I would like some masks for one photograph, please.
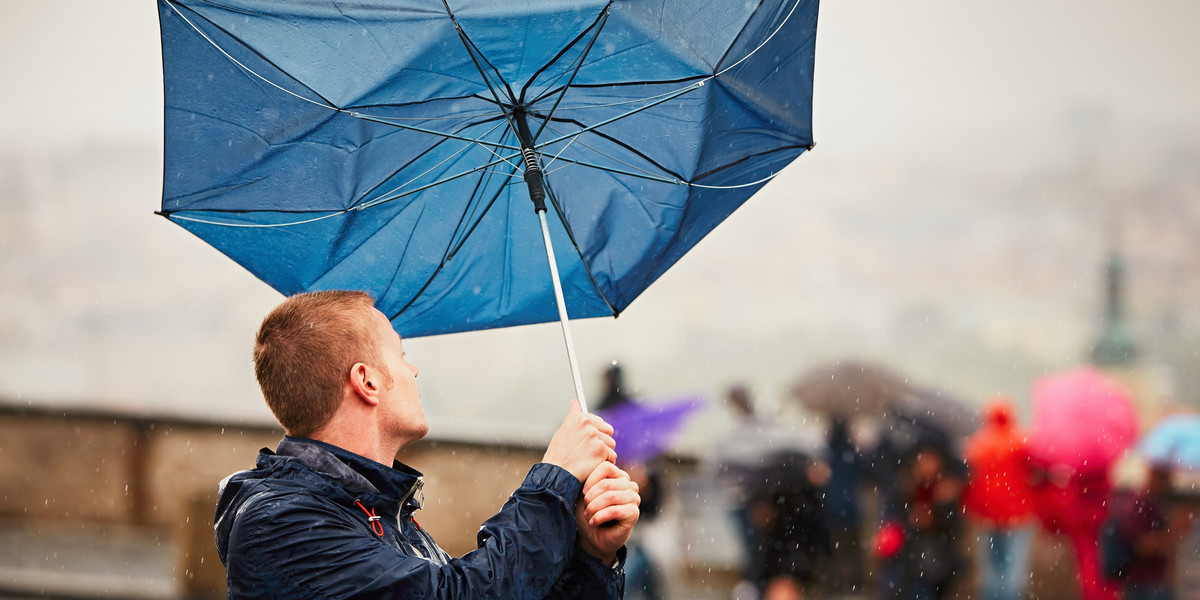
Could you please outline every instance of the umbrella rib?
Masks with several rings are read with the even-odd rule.
[[[792,144],[744,156],[737,160],[697,175],[694,179],[701,179],[726,169],[731,168],[748,160],[758,157],[787,150],[800,148],[806,150],[812,149],[812,145]],[[758,182],[728,186],[710,186],[688,182],[689,185],[706,188],[717,189],[727,189],[751,186],[761,182],[772,178],[776,175],[774,174]]]
[[[559,158],[558,160],[575,165],[586,167],[615,174],[628,176],[646,180],[675,185],[687,184],[684,181],[666,178],[618,169],[580,160],[567,158]],[[548,172],[555,172],[567,168],[567,164]]]
[[[450,133],[436,131],[395,122],[386,118],[376,117],[355,112],[349,111],[340,111],[356,118],[367,121],[431,135],[448,139],[474,143],[483,146],[494,146],[502,149],[509,150],[518,151],[519,147],[505,145],[500,143],[490,142],[485,140],[461,136]]]
[[[557,110],[586,110],[626,105],[654,100],[674,94],[681,90],[678,89],[652,96],[630,99],[617,102],[560,106]],[[609,88],[630,85],[654,85],[666,83],[681,83],[687,81],[692,81],[694,85],[702,85],[713,78],[710,74],[669,81],[644,81],[615,83],[607,85],[587,84],[572,84],[571,87],[576,88],[604,87]],[[546,97],[553,93],[558,93],[558,89],[545,93],[542,97]],[[691,85],[683,89],[691,89]]]
[[[508,92],[508,96],[511,100],[514,96],[510,85],[504,79],[495,66],[490,63],[466,33],[450,8],[447,0],[443,0],[443,4],[449,17],[454,24],[457,33],[467,52],[489,90],[492,94],[496,103],[514,131],[518,129],[508,110],[504,110],[505,104],[501,99],[486,71],[481,64],[481,60],[488,65]]]
[[[745,61],[762,49],[779,32],[792,16],[799,5],[801,0],[797,0],[787,14],[775,29],[752,50],[740,59],[732,64],[715,72],[713,76],[716,77],[736,67]],[[722,61],[727,57],[722,56]],[[730,49],[733,49],[731,44]]]
[[[338,107],[316,91],[293,78],[297,82],[324,102],[313,101],[285,88],[252,69],[231,55],[185,16],[180,11],[172,0],[166,0],[173,11],[211,45],[229,60],[245,71],[269,85],[287,94],[305,102],[359,119],[440,137],[483,144],[484,140],[475,140],[429,129],[399,123],[392,119],[365,114],[354,110]],[[253,48],[247,48],[266,63],[271,65],[283,73],[287,73]],[[227,31],[199,14],[191,11],[198,17],[231,37],[235,37]],[[516,147],[498,146],[507,150],[518,150]]]
[[[572,84],[571,87],[580,88],[605,88],[631,86],[658,85],[677,83],[693,82],[699,80],[705,80],[710,79],[714,76],[710,74],[705,74],[671,79],[655,80],[640,80],[620,82],[596,83],[586,83]]]
[[[640,157],[659,169],[675,178],[677,182],[687,180],[683,176],[667,168],[635,148],[614,137],[597,130],[593,130],[592,133],[624,148]],[[631,164],[611,156],[588,145],[584,142],[579,142],[579,144],[601,155],[626,165],[635,169],[642,170],[649,175],[650,173]],[[583,123],[570,119],[562,119],[563,122],[571,123],[583,127]],[[579,140],[579,134],[573,134],[573,140]],[[567,135],[561,134],[564,138]]]
[[[702,81],[663,96],[653,102],[619,115],[609,118],[590,126],[585,126],[581,123],[573,120],[564,120],[584,127],[577,132],[562,135],[556,138],[535,145],[536,149],[540,149],[555,143],[561,142],[569,138],[585,133],[594,131],[599,128],[649,109],[673,99],[693,90],[703,86]]]
[[[613,0],[609,0],[595,20],[566,45],[552,58],[534,72],[521,90],[520,101],[524,102],[526,94],[534,81],[552,65],[556,63],[566,52],[577,44],[590,30],[597,29],[589,46],[593,43],[603,26],[597,28],[597,24],[601,24],[602,19],[605,23]],[[586,49],[577,60],[581,63],[588,53]],[[560,74],[554,81],[560,80],[564,74]],[[544,92],[538,99],[545,97]]]
[[[299,84],[322,100],[322,102],[318,102],[300,95],[279,85],[237,60],[199,28],[180,11],[173,0],[167,0],[167,3],[176,14],[211,45],[232,62],[242,69],[275,88],[298,99],[321,107],[341,112],[343,110],[334,105],[326,98],[319,93],[293,77],[292,80]],[[213,22],[202,15],[191,10],[194,15],[231,38],[238,39],[233,34]],[[288,73],[250,46],[245,46],[247,50],[251,52],[268,64],[277,69],[282,73]]]
[[[484,208],[479,217],[463,237],[459,240],[458,244],[447,248],[447,252],[419,290],[412,296],[406,304],[395,311],[389,316],[389,320],[395,319],[415,303],[444,269],[449,260],[454,256],[477,227],[480,222],[497,200],[503,188],[500,188]],[[479,189],[478,183],[475,189]]]
[[[443,101],[465,100],[475,98],[491,103],[491,100],[473,93],[456,96],[443,96],[408,102],[361,104],[349,105],[343,108],[348,111],[359,111],[374,108],[405,108]],[[480,109],[472,113],[463,112],[450,116],[436,117],[432,116],[420,117],[385,117],[389,119],[399,121],[431,121],[472,118],[490,115],[492,112]]]
[[[442,261],[443,265],[454,257],[478,227],[484,217],[494,205],[508,183],[499,187],[491,199],[483,208],[477,217],[457,242],[448,247]],[[481,174],[480,180],[476,185],[476,190],[472,192],[472,197],[483,187],[484,175],[497,174],[493,171],[489,171]],[[514,165],[512,173],[506,176],[512,177],[518,169]],[[466,215],[463,216],[465,221]]]
[[[571,75],[566,84],[562,89],[546,117],[533,136],[535,141],[545,129],[547,121],[553,117],[555,111],[578,74],[595,43],[607,22],[612,1],[610,0],[589,28],[595,32],[577,59],[574,66],[570,71]],[[587,30],[581,33],[565,47],[552,59],[544,65],[531,77],[522,90],[521,100],[524,101],[525,94],[528,88],[537,77],[566,53],[568,49],[574,47],[584,36]],[[549,94],[542,94],[538,99],[549,97]],[[555,79],[555,81],[561,80],[562,75]],[[547,91],[553,85],[551,81],[551,86],[547,86]]]
[[[450,154],[437,163],[398,186],[382,194],[385,197],[401,190],[469,149],[472,145],[464,145],[463,147]],[[447,140],[443,139],[434,144],[424,151],[420,153],[406,164],[399,167],[391,176],[394,176],[398,174],[409,165],[416,160],[424,156]],[[483,134],[486,135],[494,131],[502,125],[504,121],[497,121],[497,124]],[[483,147],[502,160],[504,159],[486,146]],[[378,185],[365,193],[363,197],[378,189]],[[466,127],[472,126],[469,123]]]
[[[241,228],[268,228],[283,227],[307,224],[346,214],[349,210],[340,210],[322,216],[298,221],[285,223],[265,224],[237,223],[216,221],[179,215],[176,211],[158,211],[158,213],[170,219],[193,222],[208,225]],[[278,211],[254,211],[250,210],[236,211],[225,211],[209,209],[190,212],[217,212],[225,214],[247,214],[261,212],[280,212]]]
[[[751,51],[737,61],[727,67],[719,69],[711,75],[700,75],[676,79],[597,83],[593,84],[572,84],[572,87],[583,88],[607,88],[623,86],[648,85],[657,85],[673,83],[679,83],[700,80],[700,86],[705,81],[715,78],[734,68],[751,57],[764,47],[783,27],[790,19],[800,4],[800,0],[796,0],[786,16],[770,34]],[[573,110],[614,106],[642,101],[646,99],[638,99],[609,104],[587,105],[561,108],[563,110]],[[718,64],[726,59],[728,55],[724,55]]]
[[[500,164],[508,163],[508,159],[514,158],[519,155],[514,155],[507,158],[503,157],[485,164],[477,166],[467,170],[430,183],[408,191],[402,192],[390,197],[386,196],[360,206],[355,208],[357,210],[367,209],[383,203],[390,202],[425,190],[478,172],[484,171]]]
[[[421,192],[427,189],[479,172],[485,171],[518,155],[514,155],[507,158],[502,158],[441,179],[391,197],[385,197],[347,209],[338,210],[324,216],[292,222],[259,224],[251,223],[236,223],[206,220],[193,217],[180,216],[177,211],[159,211],[159,213],[174,219],[185,220],[209,225],[248,228],[270,228],[300,225],[332,217],[346,214],[353,210],[363,210],[404,197]],[[188,212],[209,212],[227,214],[246,214],[279,212],[294,213],[319,212],[321,211],[243,210],[197,209]]]
[[[447,0],[443,0],[443,4],[449,17],[454,24],[461,41],[463,42],[469,54],[487,83],[491,89],[490,79],[479,64],[480,59],[495,73],[496,77],[505,87],[508,92],[508,98],[516,98],[510,86],[500,73],[498,69],[488,60],[470,38],[466,34],[464,29],[458,21],[450,7]],[[497,104],[503,105],[497,94]]]
[[[615,318],[619,315],[620,311],[616,309],[606,296],[604,292],[600,287],[576,240],[573,230],[565,218],[565,214],[550,183],[547,178],[546,185],[548,196],[562,225],[575,252],[584,268],[586,274],[597,294]]]

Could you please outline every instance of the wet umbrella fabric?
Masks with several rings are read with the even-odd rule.
[[[1034,421],[1029,443],[1029,454],[1039,462],[1049,465],[1064,465],[1079,471],[1105,470],[1136,440],[1138,422],[1128,390],[1118,382],[1094,367],[1082,367],[1042,377],[1034,382],[1032,390]]]
[[[924,424],[929,428],[942,432],[949,438],[960,441],[978,430],[981,423],[979,416],[965,401],[939,389],[917,386],[910,393],[904,394],[897,398],[892,408],[894,412]]]
[[[1137,447],[1138,452],[1148,463],[1161,464],[1192,470],[1200,470],[1200,415],[1190,414],[1186,415],[1173,415],[1162,420],[1141,439]]]
[[[810,409],[849,418],[860,414],[877,415],[889,411],[904,397],[913,395],[916,391],[903,376],[886,367],[875,363],[856,361],[841,361],[816,367],[806,372],[790,389],[791,396]]]
[[[771,0],[759,3],[551,1],[451,1],[297,2],[159,0],[166,108],[163,215],[200,237],[284,294],[326,289],[357,289],[369,292],[397,330],[409,337],[550,321],[558,319],[543,241],[523,179],[543,172],[549,227],[570,317],[616,316],[697,242],[811,145],[812,74],[817,1]]]

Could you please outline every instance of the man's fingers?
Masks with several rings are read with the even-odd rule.
[[[586,503],[585,511],[589,516],[609,506],[620,504],[630,504],[636,506],[640,506],[640,496],[635,490],[629,489],[618,489],[616,490],[607,490]]]
[[[631,490],[635,492],[640,492],[639,486],[629,478],[628,474],[616,467],[610,463],[603,463],[593,471],[585,483],[583,489],[583,498],[585,502],[589,502],[605,492],[617,490]]]
[[[608,509],[615,506],[627,505],[635,507],[640,506],[640,496],[632,484],[630,485],[622,485],[614,489],[602,489],[602,485],[594,486],[592,492],[596,495],[590,499],[584,498],[584,516],[592,526],[612,519],[600,516]]]
[[[594,527],[606,523],[612,522],[623,523],[635,521],[639,515],[640,511],[637,505],[633,503],[626,502],[607,505],[592,513],[588,513],[588,524]]]
[[[606,446],[611,449],[615,449],[616,445],[615,439],[610,435],[603,432],[593,430],[595,431],[594,436],[598,439]]]
[[[629,476],[610,461],[605,461],[596,466],[586,479],[583,488],[585,493],[599,482],[609,478],[618,478],[623,476],[627,478]]]
[[[615,431],[613,427],[599,416],[594,414],[589,414],[589,421],[596,429],[612,437]]]

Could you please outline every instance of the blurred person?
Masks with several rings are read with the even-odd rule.
[[[614,360],[611,365],[604,371],[603,378],[605,387],[595,411],[602,411],[610,409],[631,401],[631,397],[625,384],[623,368]]]
[[[726,393],[725,404],[734,415],[735,425],[719,439],[714,446],[717,473],[716,478],[733,521],[743,559],[741,569],[743,576],[749,578],[749,574],[758,571],[755,532],[750,519],[750,500],[763,464],[765,441],[764,433],[770,426],[757,415],[747,387],[739,384],[731,387]]]
[[[656,519],[660,511],[663,493],[660,469],[650,460],[627,462],[622,460],[618,463],[629,475],[631,480],[637,485],[641,499],[639,507],[639,521],[644,526],[629,537],[626,543],[627,553],[625,567],[625,595],[632,600],[660,600],[662,596],[662,583],[658,567],[641,536],[644,527]],[[623,369],[616,360],[603,373],[604,386],[596,412],[601,414],[637,401],[632,397],[626,384]]]
[[[1033,511],[1044,529],[1051,533],[1063,535],[1070,545],[1075,563],[1080,596],[1084,600],[1117,600],[1120,587],[1105,579],[1101,572],[1099,541],[1101,526],[1107,515],[1112,486],[1107,466],[1080,470],[1065,464],[1047,463],[1031,456],[1030,467]]]
[[[825,489],[824,504],[828,518],[833,549],[831,553],[830,568],[825,578],[833,589],[843,592],[856,591],[863,581],[862,545],[860,541],[861,518],[860,511],[860,479],[863,466],[863,457],[851,436],[849,419],[839,416],[833,416],[826,439],[830,475]]]
[[[938,600],[949,597],[965,566],[959,543],[962,529],[961,510],[962,478],[949,466],[953,459],[940,444],[924,440],[910,448],[901,462],[897,480],[902,502],[892,507],[875,542],[876,550],[882,560],[880,580],[882,597],[902,600]],[[882,541],[884,535],[891,539]]]
[[[1131,494],[1117,494],[1111,503],[1110,516],[1115,538],[1123,543],[1127,556],[1118,576],[1123,598],[1127,600],[1174,600],[1173,569],[1179,548],[1192,524],[1192,508],[1172,501],[1172,469],[1169,464],[1151,463],[1148,467],[1147,481],[1141,489]]]
[[[748,514],[753,541],[751,552],[755,555],[752,570],[747,574],[765,600],[784,600],[801,598],[814,579],[819,562],[831,552],[830,533],[822,500],[822,487],[828,483],[828,466],[805,454],[794,451],[784,451],[767,459],[749,499]]]
[[[429,431],[416,383],[418,371],[406,358],[401,339],[367,294],[332,291],[292,295],[263,319],[254,348],[255,371],[266,402],[287,433],[275,452],[263,449],[256,469],[235,473],[220,483],[215,530],[220,557],[227,569],[228,598],[288,598],[311,597],[372,598],[438,597],[619,598],[623,587],[624,544],[638,518],[637,486],[617,467],[611,428],[598,417],[581,413],[577,402],[551,439],[542,462],[534,466],[500,512],[479,528],[477,549],[460,558],[450,558],[413,517],[423,500],[423,475],[394,459],[403,447],[422,438]]]
[[[1177,553],[1177,561],[1175,565],[1175,589],[1177,593],[1176,600],[1200,600],[1200,520],[1194,518],[1200,509],[1200,498],[1197,494],[1196,481],[1186,481],[1176,481],[1177,490],[1181,487],[1189,491],[1185,492],[1177,492],[1177,514],[1182,537]],[[1200,478],[1200,474],[1193,472],[1188,475],[1194,479]]]
[[[963,505],[967,515],[983,529],[978,552],[980,569],[978,593],[985,600],[1018,600],[1023,598],[1029,578],[1028,563],[1033,532],[1032,493],[1029,482],[1028,457],[1024,434],[1018,429],[1012,400],[1006,397],[995,397],[984,407],[984,425],[966,441],[965,452],[969,473],[963,497]]]
[[[627,551],[625,570],[626,576],[625,597],[634,600],[658,600],[664,597],[664,586],[657,562],[649,551],[646,542],[640,534],[646,530],[642,526],[634,532],[626,543]],[[661,472],[651,460],[649,465],[645,463],[635,463],[624,466],[631,480],[637,484],[641,498],[639,523],[644,525],[654,522],[661,512],[664,492],[661,477]]]

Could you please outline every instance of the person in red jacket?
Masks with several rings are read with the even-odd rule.
[[[1032,532],[1032,492],[1029,481],[1024,435],[1017,427],[1012,401],[1005,397],[996,397],[984,408],[984,425],[966,442],[965,457],[969,467],[969,476],[963,499],[965,512],[984,529],[979,553],[982,558],[979,594],[985,600],[1018,600],[1023,597],[1029,577],[1027,568]]]

